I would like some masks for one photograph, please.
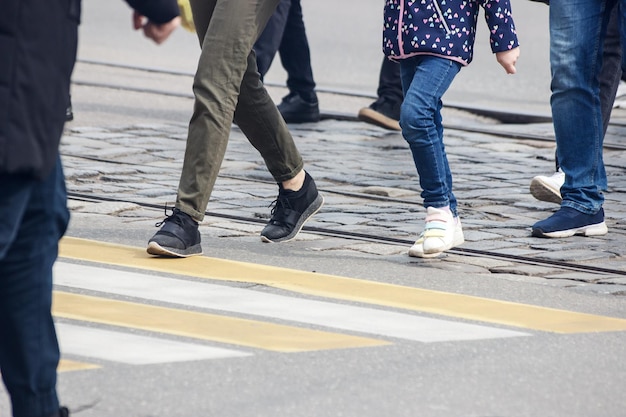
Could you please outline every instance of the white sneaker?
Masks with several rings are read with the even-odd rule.
[[[560,168],[551,176],[537,176],[532,179],[530,185],[530,192],[535,198],[541,201],[552,202],[552,203],[561,204],[562,199],[560,191],[561,186],[564,184],[565,179],[565,175]]]
[[[458,217],[453,217],[451,211],[428,207],[424,231],[420,235],[414,244],[409,250],[409,256],[424,258],[431,258],[436,257],[445,251],[461,244],[465,241],[460,220]]]

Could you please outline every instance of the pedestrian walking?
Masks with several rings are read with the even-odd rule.
[[[457,200],[453,193],[452,176],[445,151],[441,111],[442,107],[442,98],[461,68],[472,61],[476,27],[481,3],[489,30],[492,51],[507,73],[513,74],[519,54],[518,42],[509,0],[489,0],[482,2],[463,0],[450,0],[443,6],[441,0],[425,0],[419,3],[408,0],[386,0],[384,16],[383,49],[389,58],[400,62],[400,70],[404,96],[400,117],[401,132],[410,147],[419,178],[426,215],[424,230],[409,251],[410,256],[427,258],[439,256],[443,252],[464,242],[462,227],[457,211]]]
[[[157,225],[162,227],[148,242],[147,252],[154,255],[177,257],[200,255],[202,251],[198,222],[202,220],[225,153],[232,122],[236,123],[263,158],[270,173],[278,184],[279,191],[268,223],[261,232],[263,242],[284,242],[294,239],[305,222],[323,205],[323,197],[318,193],[314,180],[303,168],[304,163],[284,120],[263,85],[257,67],[253,46],[265,25],[274,12],[280,0],[191,0],[192,12],[201,47],[201,53],[194,81],[195,106],[189,126],[185,153],[175,206],[172,213]]]

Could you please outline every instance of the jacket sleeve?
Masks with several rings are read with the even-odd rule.
[[[490,44],[493,53],[509,50],[519,46],[516,30],[511,11],[511,5],[509,0],[482,0],[481,3],[485,11],[485,17],[490,33]]]
[[[155,23],[160,24],[168,22],[178,16],[179,16],[179,10],[177,0],[126,0],[127,3],[134,9]]]

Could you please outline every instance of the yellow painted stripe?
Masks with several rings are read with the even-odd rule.
[[[100,368],[99,365],[81,362],[65,359],[61,359],[57,368],[58,372],[66,372],[83,370],[96,369]]]
[[[490,299],[342,277],[199,256],[183,259],[158,258],[149,256],[144,249],[67,237],[61,241],[60,256],[68,258],[181,275],[218,280],[256,283],[301,293],[386,306],[536,330],[560,333],[573,333],[626,331],[626,319],[609,317]]]
[[[175,309],[55,291],[53,301],[53,315],[58,317],[151,331],[225,343],[283,352],[293,352],[386,345],[391,343],[386,341],[301,328],[264,322]]]

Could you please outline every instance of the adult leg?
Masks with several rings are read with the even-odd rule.
[[[187,143],[179,187],[176,208],[187,214],[197,221],[202,220],[224,156],[243,79],[249,65],[249,57],[254,43],[277,6],[279,0],[191,0],[194,21],[202,48],[193,86],[195,98],[194,110],[189,126]]]
[[[260,152],[270,172],[279,184],[279,191],[270,221],[261,232],[261,239],[266,242],[286,242],[294,239],[306,221],[321,208],[324,200],[317,190],[314,180],[302,169],[303,163],[292,137],[283,119],[267,93],[256,71],[253,53],[248,58],[249,64],[241,86],[241,92],[235,115],[235,121],[255,148]]]
[[[195,105],[194,113],[190,122],[184,161],[174,213],[166,218],[162,228],[149,240],[147,252],[154,255],[184,257],[202,254],[197,222],[202,220],[224,156],[233,120],[237,122],[266,160],[271,171],[287,191],[305,188],[316,192],[306,192],[306,202],[318,199],[317,190],[309,177],[302,170],[302,161],[289,132],[261,82],[252,46],[280,0],[191,0],[196,29],[202,46],[202,51],[194,82]],[[310,204],[290,202],[284,203],[293,208],[289,215],[292,222],[283,227],[282,219],[274,220],[282,215],[282,210],[274,210],[271,223],[281,223],[279,231],[273,230],[271,241],[285,241],[293,239],[304,223],[316,211],[308,211]],[[316,207],[321,207],[323,198]]]
[[[560,190],[563,198],[560,210],[548,218],[532,225],[532,235],[540,237],[565,237],[581,234],[587,236],[602,235],[607,232],[602,205],[604,201],[602,191],[606,189],[607,183],[602,154],[602,147],[604,138],[599,76],[602,63],[602,46],[605,38],[613,1],[581,0],[552,0],[550,4],[550,32],[551,36],[550,55],[552,75],[552,92],[551,103],[557,146],[557,157],[566,180]]]
[[[621,67],[621,62],[622,50],[620,41],[619,18],[619,8],[616,4],[612,9],[606,35],[603,46],[602,65],[599,77],[600,89],[600,98],[603,128],[603,132],[605,135],[610,121],[611,113],[622,74]],[[530,187],[530,191],[533,196],[539,200],[561,204],[562,199],[560,189],[566,179],[560,167],[557,154],[555,156],[555,163],[556,169],[554,174],[550,176],[538,175],[531,180]]]
[[[616,2],[612,7],[610,3],[606,6],[611,8],[610,17],[603,46],[602,65],[599,77],[600,87],[600,98],[603,126],[603,133],[606,134],[610,120],[611,114],[617,91],[621,80],[622,74],[621,64],[622,58],[622,48],[620,38],[620,6]]]
[[[400,64],[390,60],[385,57],[382,64],[379,77],[379,84],[377,90],[377,94],[379,98],[383,98],[393,103],[400,105],[403,99],[403,95],[402,86],[400,78]]]
[[[59,350],[51,312],[52,280],[52,267],[57,257],[59,240],[64,233],[69,219],[69,213],[66,207],[66,192],[61,164],[59,159],[55,170],[43,181],[14,177],[2,179],[3,187],[3,198],[0,202],[0,340],[0,367],[3,379],[11,398],[14,417],[51,416],[58,412],[59,406],[56,390],[56,375],[59,358]]]
[[[390,130],[400,130],[399,122],[400,116],[400,109],[403,99],[403,93],[400,78],[400,65],[384,57],[379,76],[379,82],[377,90],[378,99],[368,107],[362,108],[358,111],[358,116],[360,120],[380,126]]]
[[[551,58],[552,78],[552,95],[551,100],[559,163],[565,174],[565,182],[561,190],[563,197],[562,205],[579,211],[586,214],[596,214],[601,207],[603,202],[602,190],[606,189],[606,175],[602,158],[603,126],[599,76],[602,63],[602,46],[605,36],[610,14],[606,3],[593,0],[555,0],[550,3]]]
[[[311,63],[310,50],[304,24],[300,0],[292,0],[279,52],[282,64],[288,75],[287,82],[289,94],[283,98],[278,108],[284,119],[289,123],[303,123],[316,122],[320,120],[319,105],[314,82]]]
[[[255,43],[253,48],[255,52],[258,71],[261,75],[261,80],[270,68],[274,58],[280,47],[283,38],[291,4],[291,0],[281,0],[268,22],[265,28],[258,39]]]
[[[295,93],[308,102],[317,102],[317,97],[315,91],[315,84],[312,71],[310,49],[306,33],[303,17],[301,2],[300,0],[292,0],[282,40],[279,51],[282,64],[288,75],[287,84],[290,93]]]

